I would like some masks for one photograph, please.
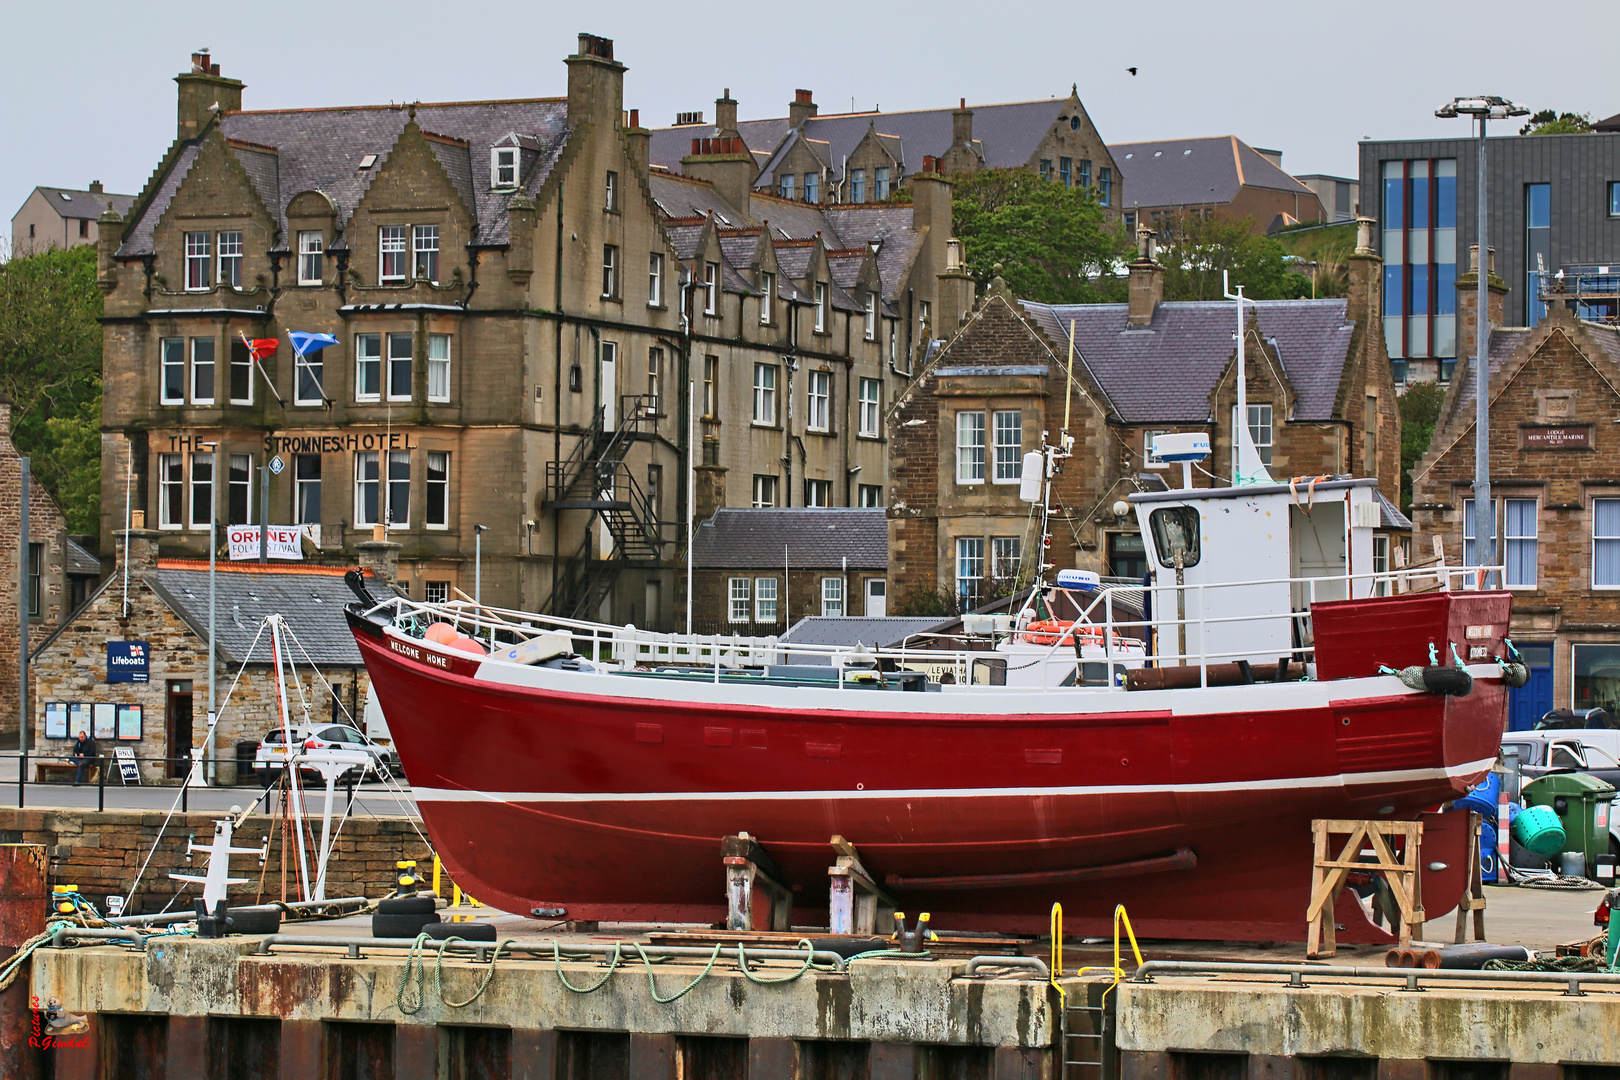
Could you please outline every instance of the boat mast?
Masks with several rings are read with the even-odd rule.
[[[1232,436],[1236,450],[1233,464],[1232,483],[1236,486],[1272,482],[1272,477],[1260,458],[1248,424],[1246,381],[1244,305],[1256,303],[1243,297],[1243,287],[1239,285],[1234,293],[1229,286],[1227,271],[1223,270],[1223,293],[1225,298],[1237,301],[1236,356],[1236,404]]]

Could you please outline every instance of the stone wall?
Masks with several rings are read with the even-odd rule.
[[[42,844],[47,849],[49,885],[71,884],[99,904],[107,895],[125,895],[148,855],[156,850],[128,910],[131,914],[162,909],[180,884],[167,877],[170,872],[202,874],[208,860],[200,854],[188,866],[185,851],[189,840],[208,844],[218,815],[206,813],[175,814],[164,829],[164,812],[125,810],[95,811],[0,808],[0,842]],[[341,828],[328,865],[327,896],[381,896],[394,887],[397,860],[415,859],[425,880],[431,873],[432,853],[405,818],[353,817]],[[249,878],[246,884],[231,886],[227,894],[233,904],[283,900],[280,819],[259,813],[234,833],[234,847],[260,847],[268,834],[271,838],[268,860],[262,869],[252,855],[233,856],[232,876]],[[287,900],[298,900],[296,857],[287,861]],[[196,892],[190,887],[178,906],[185,907]]]
[[[0,397],[0,553],[4,571],[0,575],[0,671],[0,733],[14,733],[19,729],[18,672],[20,606],[26,583],[27,566],[20,548],[20,458],[10,438],[11,403]],[[30,650],[34,649],[68,613],[69,596],[65,574],[66,535],[63,515],[36,475],[31,478],[29,523],[31,544],[42,544],[41,617],[30,620]]]

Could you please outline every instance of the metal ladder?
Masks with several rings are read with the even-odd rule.
[[[1064,1004],[1062,1011],[1061,1054],[1061,1080],[1106,1080],[1105,1056],[1107,1012],[1102,1006]]]

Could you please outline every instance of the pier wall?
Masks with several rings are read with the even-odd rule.
[[[209,843],[218,813],[176,813],[164,829],[164,812],[120,810],[98,811],[0,808],[0,843],[38,843],[47,849],[49,884],[71,884],[98,903],[107,895],[125,895],[161,835],[136,895],[131,898],[130,914],[161,909],[177,888],[168,873],[201,873],[208,860],[199,854],[192,865],[186,862],[187,840]],[[414,858],[425,879],[431,870],[432,853],[413,830],[410,818],[363,818],[348,820],[335,843],[327,874],[327,896],[380,896],[394,888],[395,862]],[[268,831],[272,838],[267,864],[262,869],[250,855],[233,856],[233,876],[249,878],[245,884],[231,886],[228,895],[234,904],[283,899],[280,820],[261,815],[250,818],[235,834],[235,847],[259,847]],[[287,862],[287,899],[298,899],[296,856]],[[318,819],[311,828],[318,838]],[[252,796],[244,791],[244,804]]]

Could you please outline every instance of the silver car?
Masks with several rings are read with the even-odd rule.
[[[272,729],[261,742],[255,754],[255,770],[268,786],[279,778],[279,770],[285,767],[288,758],[302,748],[333,748],[368,752],[372,758],[372,764],[365,769],[351,769],[342,779],[360,781],[367,773],[382,776],[397,774],[399,768],[397,758],[391,749],[377,744],[355,728],[342,724],[300,725],[291,729],[292,742],[289,746],[280,727]],[[310,774],[313,770],[303,769],[300,774]]]

